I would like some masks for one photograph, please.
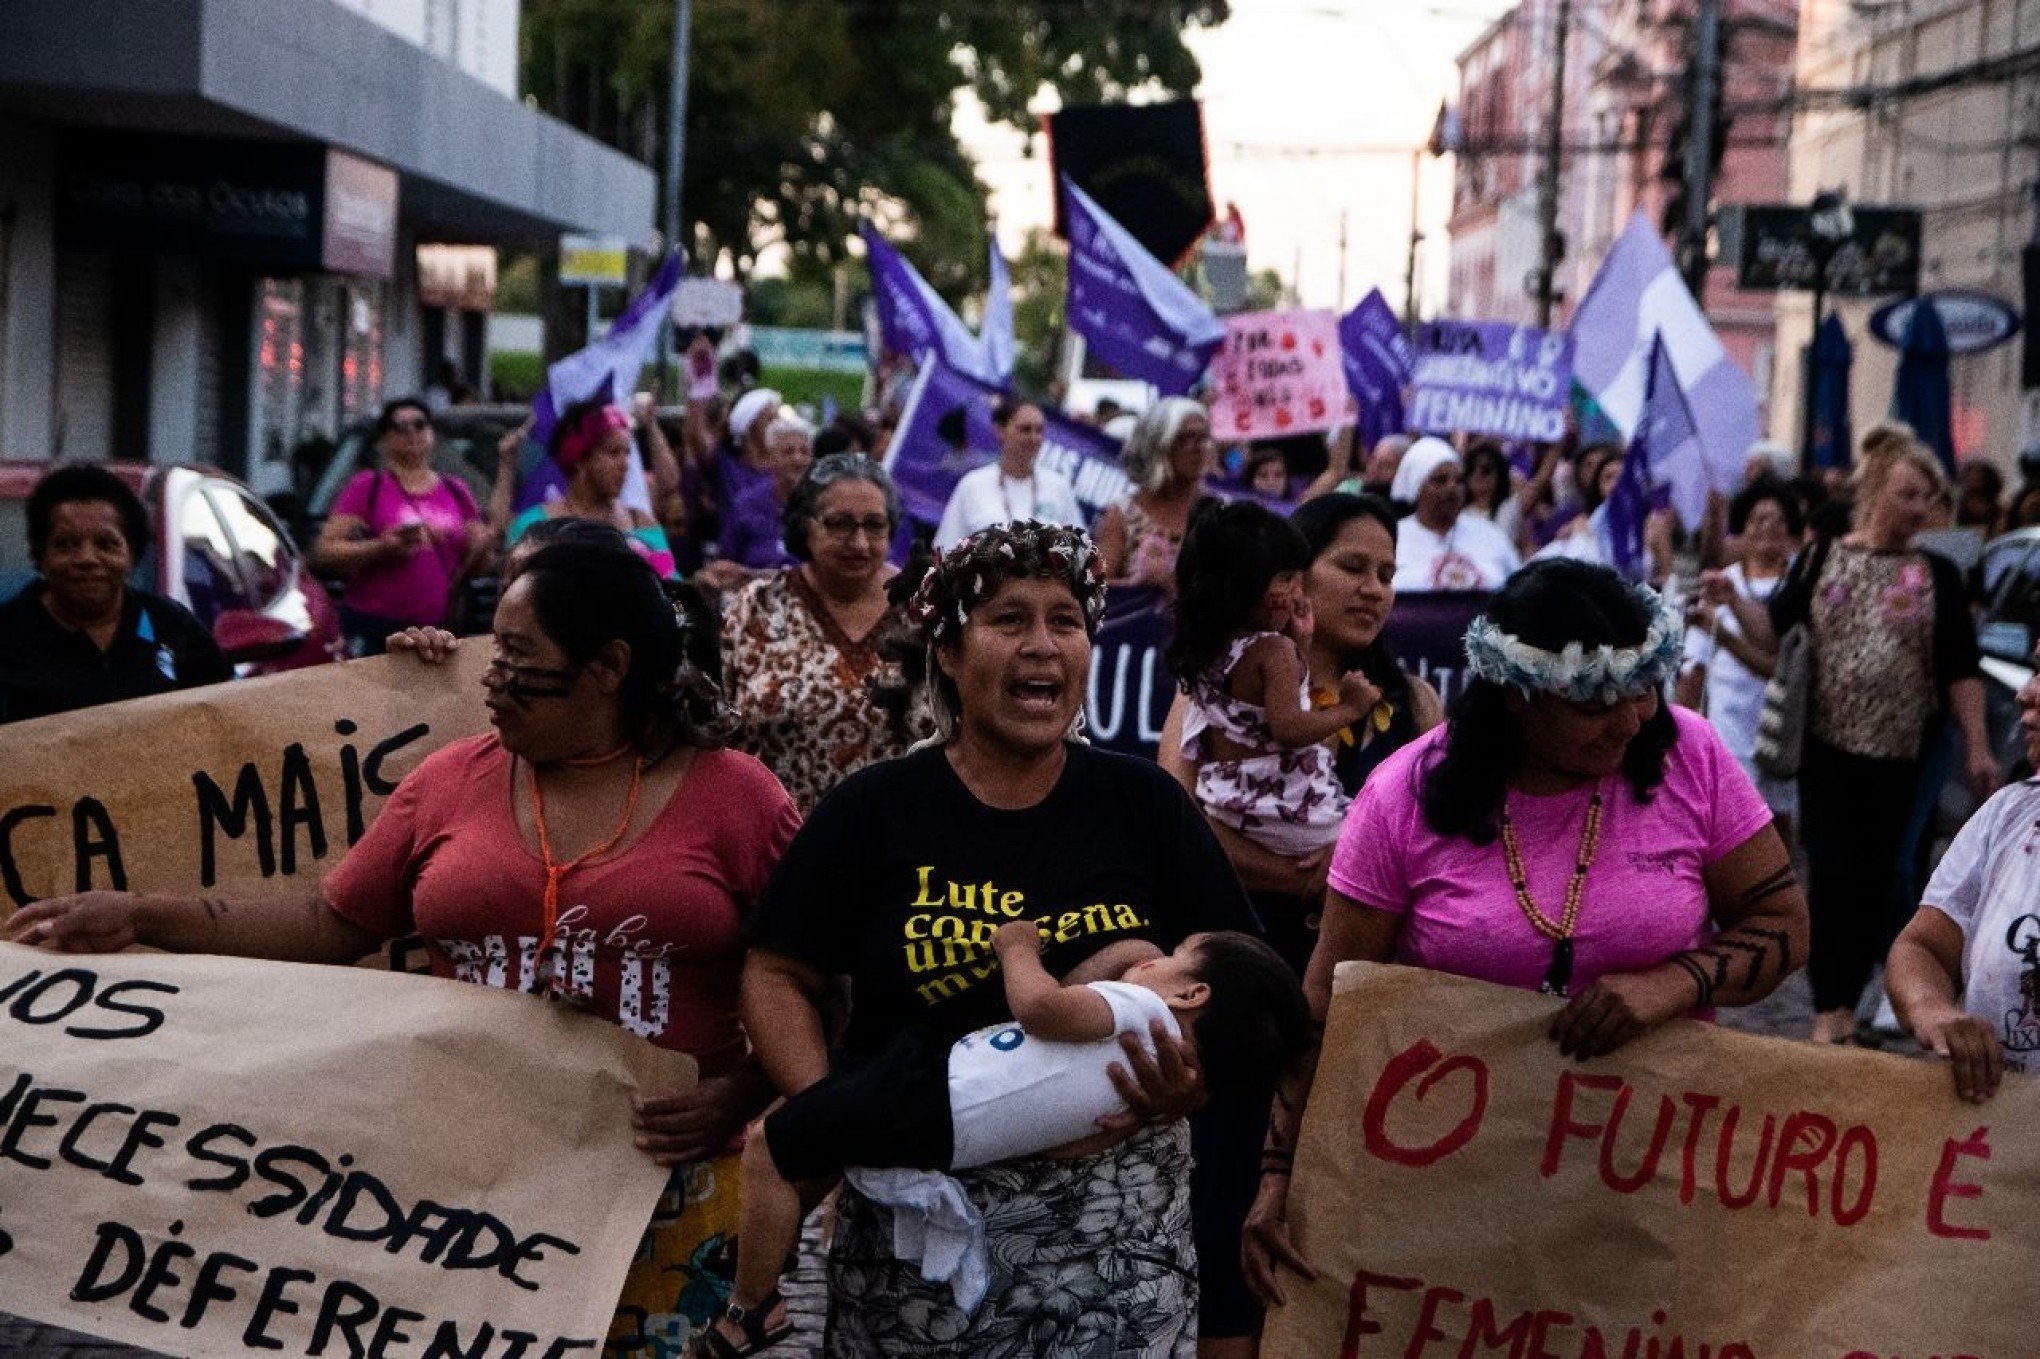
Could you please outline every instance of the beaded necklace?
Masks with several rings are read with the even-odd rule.
[[[1574,936],[1583,896],[1584,882],[1597,854],[1604,797],[1598,785],[1591,799],[1572,877],[1569,881],[1560,918],[1555,922],[1543,913],[1529,894],[1526,874],[1505,794],[1501,814],[1501,835],[1506,866],[1518,906],[1528,922],[1540,934],[1554,942],[1553,959],[1539,988],[1540,993],[1565,997],[1569,994],[1574,962]]]
[[[534,816],[545,880],[543,899],[543,948],[549,951],[554,948],[559,912],[560,883],[566,873],[615,848],[628,832],[633,820],[641,789],[645,760],[641,755],[633,761],[630,784],[621,818],[613,834],[606,840],[563,864],[555,859],[547,825],[544,798],[536,765],[528,765],[534,805]],[[626,744],[599,756],[561,761],[568,766],[585,767],[607,764],[633,750]]]

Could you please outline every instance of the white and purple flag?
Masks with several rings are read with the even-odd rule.
[[[1662,483],[1656,469],[1698,458],[1696,425],[1678,384],[1663,337],[1654,336],[1649,351],[1644,398],[1619,479],[1607,501],[1605,522],[1610,564],[1631,580],[1645,579],[1649,565],[1644,543],[1646,519],[1658,506]]]
[[[533,421],[529,438],[546,447],[560,413],[576,403],[601,394],[618,406],[627,406],[645,365],[653,358],[662,321],[684,274],[681,253],[671,252],[646,288],[626,306],[600,338],[549,366],[546,383],[532,402]],[[523,509],[559,494],[565,483],[565,476],[548,457],[520,486],[516,504]],[[631,458],[619,502],[626,506],[652,512],[650,492],[641,457]]]
[[[1625,436],[1633,436],[1643,412],[1655,342],[1660,338],[1698,437],[1672,452],[1658,454],[1652,473],[1669,491],[1670,503],[1688,529],[1700,525],[1710,490],[1731,493],[1739,485],[1746,452],[1759,436],[1757,401],[1752,381],[1728,356],[1682,279],[1668,251],[1646,217],[1638,212],[1610,251],[1572,322],[1575,377]]]
[[[1373,289],[1339,321],[1339,338],[1346,381],[1359,407],[1358,428],[1361,449],[1368,449],[1383,436],[1404,430],[1404,392],[1411,380],[1414,355],[1403,326],[1378,289]]]
[[[1125,376],[1150,382],[1165,395],[1181,395],[1194,387],[1225,339],[1225,328],[1207,304],[1065,175],[1062,179],[1070,246],[1067,313],[1071,327],[1085,337],[1093,354]]]
[[[1000,250],[995,229],[989,233],[989,279],[986,303],[979,338],[986,378],[998,386],[1010,384],[1017,356],[1017,344],[1012,303],[1012,285],[1009,270]]]
[[[989,381],[997,381],[988,370],[985,351],[976,336],[905,257],[866,223],[859,227],[865,245],[883,346],[922,363],[931,351],[949,368]]]

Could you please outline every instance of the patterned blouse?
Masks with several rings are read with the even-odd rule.
[[[933,733],[924,708],[917,704],[902,736],[888,715],[872,701],[867,682],[882,666],[876,645],[900,620],[888,610],[862,639],[852,639],[845,633],[797,566],[750,581],[727,604],[722,631],[726,693],[743,726],[735,744],[757,757],[776,774],[804,816],[843,778],[871,763],[902,754],[912,742]]]
[[[1926,727],[1941,705],[1935,658],[1936,598],[1934,574],[1926,556],[1918,551],[1878,552],[1837,542],[1813,587],[1810,613],[1817,660],[1809,729],[1816,738],[1843,751],[1865,757],[1916,760]]]

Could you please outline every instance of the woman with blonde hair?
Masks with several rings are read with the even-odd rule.
[[[1121,453],[1121,466],[1135,486],[1129,494],[1103,511],[1097,526],[1097,547],[1109,582],[1168,586],[1173,580],[1175,561],[1193,508],[1205,497],[1204,480],[1213,460],[1209,413],[1202,404],[1185,396],[1162,398],[1139,418]]]
[[[1979,801],[1989,797],[1999,782],[1985,727],[1977,642],[1959,572],[1952,563],[1911,546],[1948,480],[1933,452],[1901,428],[1879,426],[1865,436],[1852,482],[1855,522],[1842,536],[1820,536],[1795,559],[1782,586],[1765,603],[1740,596],[1723,572],[1702,576],[1706,602],[1731,608],[1747,639],[1766,650],[1795,624],[1808,624],[1816,658],[1799,779],[1802,838],[1808,857],[1812,932],[1809,968],[1816,1011],[1813,1036],[1817,1041],[1847,1041],[1869,972],[1890,943],[1897,847],[1902,843],[1919,783],[1923,745],[1947,716],[1962,732],[1969,782]]]

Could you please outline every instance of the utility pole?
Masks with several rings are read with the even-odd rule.
[[[1694,49],[1693,105],[1689,115],[1689,136],[1684,152],[1685,207],[1686,211],[1680,255],[1681,271],[1694,298],[1704,306],[1704,291],[1709,265],[1707,246],[1712,185],[1712,148],[1716,132],[1714,121],[1720,103],[1722,42],[1720,0],[1697,0],[1693,29]]]
[[[665,189],[664,220],[667,249],[683,248],[682,177],[685,160],[685,133],[690,71],[692,0],[675,0],[668,124],[665,151]],[[662,322],[657,374],[662,399],[673,347],[670,306]]]
[[[1535,277],[1538,328],[1549,329],[1552,323],[1560,250],[1557,224],[1560,193],[1560,177],[1563,140],[1566,71],[1572,8],[1571,0],[1558,0],[1551,94],[1539,186],[1538,219],[1540,238],[1540,261]]]
[[[1411,215],[1406,270],[1404,319],[1405,333],[1413,337],[1418,320],[1417,271],[1419,248],[1424,236],[1420,228],[1420,186],[1424,148],[1419,148],[1411,154]]]
[[[1348,210],[1342,208],[1339,216],[1337,309],[1342,315],[1345,310],[1347,287],[1347,250]]]

